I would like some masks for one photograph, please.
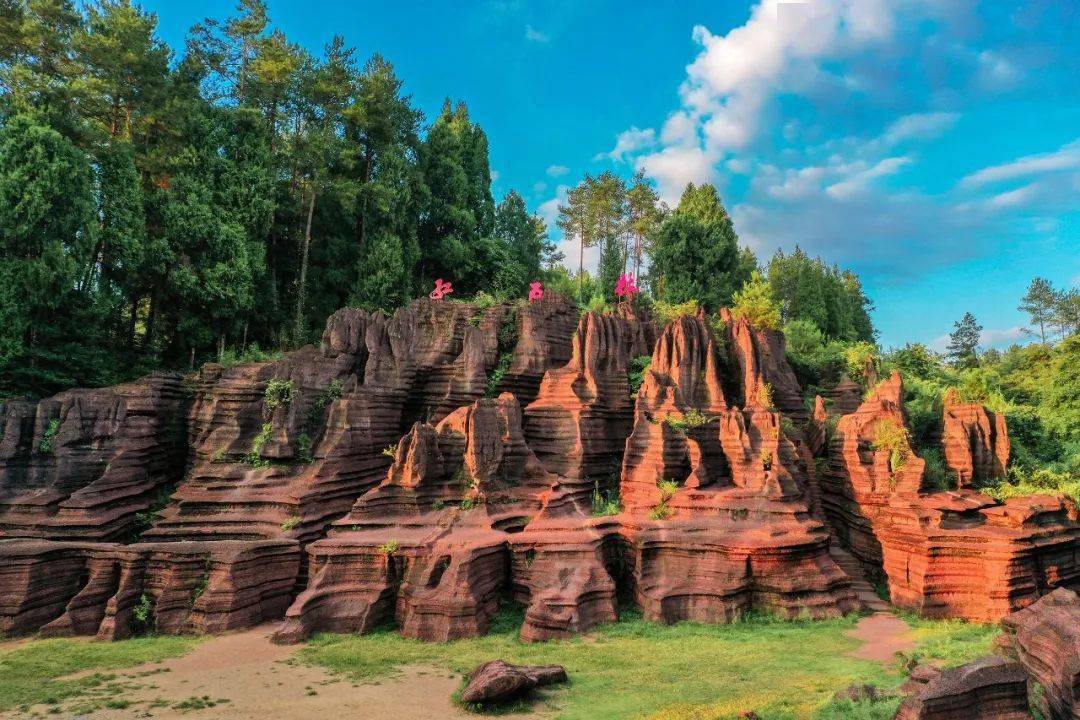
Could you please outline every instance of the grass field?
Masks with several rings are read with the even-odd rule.
[[[560,663],[568,669],[572,685],[545,696],[545,701],[558,720],[608,720],[638,718],[657,720],[706,720],[734,718],[741,712],[753,710],[763,720],[818,718],[822,720],[891,718],[899,701],[895,699],[860,707],[830,703],[833,693],[851,684],[870,683],[884,690],[894,689],[904,678],[898,663],[892,668],[850,656],[860,643],[844,634],[856,624],[857,618],[789,622],[758,616],[725,627],[683,623],[669,627],[646,622],[628,612],[618,624],[601,627],[584,638],[530,645],[517,640],[521,614],[503,613],[488,636],[437,645],[403,639],[390,629],[363,636],[319,635],[298,653],[297,661],[313,663],[360,681],[372,681],[408,664],[432,664],[463,673],[496,656],[520,664]],[[913,621],[918,644],[914,655],[954,666],[988,653],[996,628],[962,622]]]
[[[96,642],[84,640],[52,639],[31,641],[8,650],[0,650],[0,711],[37,704],[56,706],[63,701],[78,697],[82,701],[76,708],[86,713],[100,707],[124,706],[125,683],[118,682],[112,671],[158,661],[184,654],[200,641],[194,637],[159,636],[139,638],[117,642]]]
[[[640,718],[655,720],[726,720],[751,709],[763,720],[889,720],[899,699],[855,706],[830,702],[834,693],[850,684],[870,683],[887,692],[904,680],[899,661],[890,667],[851,656],[860,643],[844,634],[859,621],[854,617],[828,621],[783,621],[759,615],[725,627],[686,623],[670,626],[656,625],[629,611],[618,624],[600,627],[584,638],[537,644],[521,643],[517,636],[522,619],[521,609],[500,613],[488,637],[432,645],[405,639],[389,628],[367,635],[320,635],[298,651],[292,661],[316,665],[357,682],[377,682],[405,665],[435,665],[464,674],[482,662],[497,657],[522,664],[559,663],[568,668],[571,684],[541,694],[538,707],[557,720],[606,720]],[[0,711],[43,704],[60,711],[90,712],[95,709],[125,706],[132,681],[118,678],[116,671],[181,655],[200,643],[200,638],[163,636],[141,638],[112,643],[62,639],[29,641],[0,651]],[[938,622],[905,615],[918,644],[911,656],[954,666],[988,653],[997,628],[954,621]]]

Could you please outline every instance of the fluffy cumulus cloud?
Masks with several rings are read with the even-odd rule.
[[[743,240],[762,254],[797,244],[868,275],[887,279],[991,251],[1018,232],[1021,207],[1030,219],[1059,211],[1080,190],[1080,140],[1049,151],[974,170],[966,178],[948,163],[948,143],[984,120],[978,116],[989,100],[1028,88],[1048,74],[1037,70],[1056,61],[1039,34],[1056,22],[1007,15],[1002,18],[980,16],[973,5],[955,0],[760,0],[744,23],[721,34],[699,25],[691,32],[699,47],[677,92],[678,104],[656,127],[632,126],[618,136],[614,148],[598,157],[641,170],[655,181],[664,201],[676,202],[687,182],[713,182],[721,188]],[[1033,39],[1026,51],[999,30],[1023,24]]]
[[[558,164],[549,166],[546,170],[546,174],[550,177],[555,178],[565,175],[569,172],[569,168],[563,165],[556,165]]]

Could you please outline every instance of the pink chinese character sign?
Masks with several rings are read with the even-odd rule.
[[[445,282],[440,278],[435,281],[435,287],[428,297],[435,300],[440,300],[453,292],[452,284],[449,282]]]
[[[530,284],[530,288],[528,298],[529,301],[540,301],[543,299],[544,293],[541,282],[535,281]]]
[[[615,291],[616,296],[628,301],[633,299],[639,290],[632,275],[627,273],[620,276],[616,284]]]

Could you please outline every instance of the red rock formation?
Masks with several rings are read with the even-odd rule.
[[[625,442],[632,424],[632,411],[627,374],[627,364],[631,351],[630,324],[618,316],[590,312],[582,316],[572,342],[572,359],[563,367],[549,370],[543,378],[537,398],[525,408],[526,435],[529,446],[548,470],[556,474],[583,499],[596,483],[609,489],[614,487]]]
[[[404,635],[430,640],[445,640],[484,634],[498,605],[498,593],[507,583],[509,531],[519,530],[540,507],[540,496],[558,481],[546,472],[522,440],[520,407],[513,396],[505,393],[496,400],[482,400],[452,413],[436,426],[418,423],[397,446],[394,462],[382,483],[359,498],[348,516],[335,523],[328,538],[309,545],[311,582],[289,611],[279,641],[296,641],[316,629],[361,632],[386,619],[395,618]]]
[[[635,427],[627,442],[622,473],[621,495],[625,513],[614,518],[583,518],[584,511],[551,504],[521,533],[513,536],[515,597],[529,604],[521,636],[528,641],[563,637],[615,619],[619,592],[639,605],[647,618],[669,623],[685,619],[724,623],[756,607],[791,616],[805,612],[817,617],[840,614],[856,607],[849,580],[828,555],[828,536],[820,522],[808,517],[796,448],[780,429],[780,416],[763,408],[729,409],[725,402],[720,374],[719,349],[703,318],[686,316],[672,321],[661,334],[637,399]],[[660,482],[673,483],[678,489],[660,488]]]
[[[880,384],[858,411],[841,418],[830,451],[829,466],[822,480],[822,504],[838,536],[867,567],[887,575],[892,603],[935,617],[959,617],[990,622],[1032,601],[1053,587],[1080,582],[1080,572],[1075,557],[1080,535],[1077,507],[1068,499],[1044,496],[1013,498],[1002,504],[971,490],[932,491],[923,487],[924,462],[914,454],[905,434],[901,379],[898,374]]]
[[[544,374],[549,370],[564,366],[570,359],[572,350],[571,339],[579,321],[579,312],[575,303],[557,294],[547,293],[542,300],[527,303],[518,309],[515,316],[518,339],[513,349],[509,368],[495,389],[499,392],[511,392],[524,407],[536,398]]]
[[[1064,588],[1059,588],[1031,605],[1004,618],[1002,622],[1010,644],[1010,652],[1022,663],[1031,679],[1044,689],[1043,696],[1034,698],[1044,706],[1039,709],[1046,717],[1065,720],[1080,717],[1080,599],[1075,592]]]
[[[147,511],[157,498],[179,480],[184,470],[184,420],[188,394],[179,376],[152,375],[135,382],[98,390],[71,390],[36,403],[12,400],[0,404],[0,536],[101,540],[119,539],[140,529],[138,514]]]
[[[988,483],[1000,480],[1004,477],[1010,453],[1010,446],[1005,415],[993,413],[978,403],[962,403],[954,389],[945,393],[943,400],[943,425],[941,442],[946,464],[957,474],[959,487],[969,487],[979,483]]]
[[[846,415],[857,411],[862,402],[863,390],[845,374],[834,388],[824,390],[822,394],[827,408],[830,414]]]
[[[300,550],[295,541],[148,543],[125,545],[109,543],[63,542],[31,539],[0,541],[0,635],[28,633],[40,629],[44,635],[95,635],[103,639],[123,639],[137,630],[136,608],[143,605],[148,617],[148,628],[160,633],[219,632],[253,625],[280,616],[289,603],[299,566]]]
[[[730,311],[721,308],[720,315],[726,331],[727,341],[732,355],[737,361],[741,370],[742,388],[741,402],[747,407],[763,407],[767,402],[802,426],[809,416],[803,401],[801,388],[787,360],[784,335],[778,331],[754,327],[744,318],[735,319]]]
[[[945,671],[915,695],[904,701],[895,716],[895,720],[1030,720],[1031,716],[1028,710],[1027,679],[1021,664],[998,657],[981,659],[960,667]]]

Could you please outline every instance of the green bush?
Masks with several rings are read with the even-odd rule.
[[[602,492],[599,487],[599,483],[595,481],[593,491],[591,497],[591,514],[595,517],[611,516],[619,514],[622,510],[621,501],[618,490]]]
[[[692,299],[685,302],[676,304],[659,301],[654,302],[652,306],[653,315],[660,327],[662,328],[675,319],[682,316],[697,314],[699,306],[696,300]]]
[[[689,429],[698,428],[706,425],[714,419],[705,415],[696,409],[691,408],[680,415],[669,414],[665,416],[664,421],[667,425],[673,429],[681,432],[685,432]]]
[[[499,385],[511,367],[513,356],[512,352],[504,352],[499,357],[496,365],[487,379],[484,397],[489,398],[497,397]]]
[[[57,434],[60,426],[60,419],[52,419],[46,428],[38,445],[38,449],[39,453],[48,455],[53,453],[53,440]]]
[[[255,467],[261,467],[269,464],[261,456],[263,449],[273,433],[273,424],[268,422],[263,425],[259,434],[254,438],[251,450],[246,458],[248,463]]]
[[[273,411],[280,407],[286,407],[290,405],[294,399],[295,395],[295,387],[292,380],[281,380],[276,378],[269,381],[266,387],[264,395],[266,407],[271,411]]]
[[[651,364],[651,356],[647,355],[643,355],[632,358],[628,365],[628,381],[630,386],[631,396],[636,396],[640,388],[644,381],[645,376]]]
[[[889,452],[889,467],[892,472],[900,471],[905,467],[909,456],[909,438],[907,429],[892,419],[884,419],[876,428],[872,447],[877,451],[884,450]]]
[[[735,295],[732,309],[732,313],[735,318],[745,318],[751,326],[760,329],[777,329],[780,325],[781,317],[779,304],[776,299],[769,284],[756,269],[751,277]]]

